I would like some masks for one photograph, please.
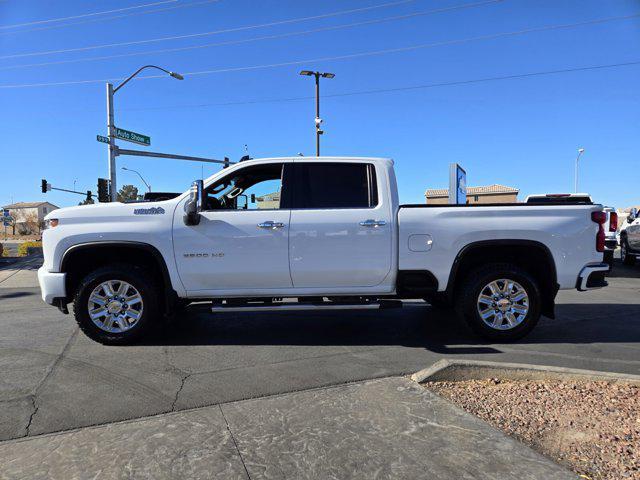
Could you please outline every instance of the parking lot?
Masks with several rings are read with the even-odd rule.
[[[126,347],[104,347],[86,338],[77,328],[74,319],[41,302],[34,274],[40,261],[37,257],[0,269],[0,369],[0,439],[10,439],[221,403],[367,379],[412,373],[443,358],[466,358],[560,366],[638,374],[640,370],[640,267],[631,268],[616,264],[605,289],[589,292],[565,291],[557,296],[557,320],[543,319],[531,335],[515,344],[485,344],[469,333],[450,311],[435,309],[419,301],[405,302],[404,308],[375,311],[233,314],[210,315],[191,312],[164,328],[142,345]]]

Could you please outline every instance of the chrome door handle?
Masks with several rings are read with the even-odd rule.
[[[377,227],[386,225],[386,221],[382,220],[378,221],[371,219],[369,219],[364,221],[359,222],[360,227],[361,226],[368,227]]]
[[[260,228],[267,229],[275,229],[282,228],[284,227],[284,223],[271,221],[267,221],[258,224],[256,225]]]

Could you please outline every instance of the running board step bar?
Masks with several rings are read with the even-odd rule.
[[[250,304],[238,306],[215,305],[209,310],[213,313],[232,312],[289,311],[307,311],[330,310],[370,310],[402,307],[402,303],[398,301],[385,301],[381,302],[361,303],[348,304],[344,303],[298,303],[294,302],[288,303]]]

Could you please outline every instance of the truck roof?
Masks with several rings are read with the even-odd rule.
[[[390,163],[392,166],[394,163],[393,159],[382,157],[359,157],[351,156],[353,157],[343,156],[288,156],[284,157],[274,157],[256,158],[249,160],[242,161],[243,164],[253,162],[258,163],[264,161],[300,160],[329,161],[333,162],[336,161],[343,161],[350,162],[348,161]]]

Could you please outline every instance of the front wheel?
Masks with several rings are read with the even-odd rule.
[[[620,244],[621,248],[621,260],[624,265],[633,266],[635,263],[635,256],[629,254],[628,250],[629,250],[628,242],[626,236],[621,238]]]
[[[466,277],[460,291],[456,304],[459,313],[474,331],[483,337],[493,341],[514,341],[528,334],[535,326],[539,320],[541,313],[541,296],[539,287],[535,279],[524,270],[514,265],[504,264],[494,264],[476,270]]]
[[[127,265],[116,265],[100,267],[85,277],[78,288],[74,300],[74,314],[79,327],[88,337],[102,344],[115,345],[131,344],[137,341],[157,323],[159,299],[156,286],[151,277],[145,270]]]

